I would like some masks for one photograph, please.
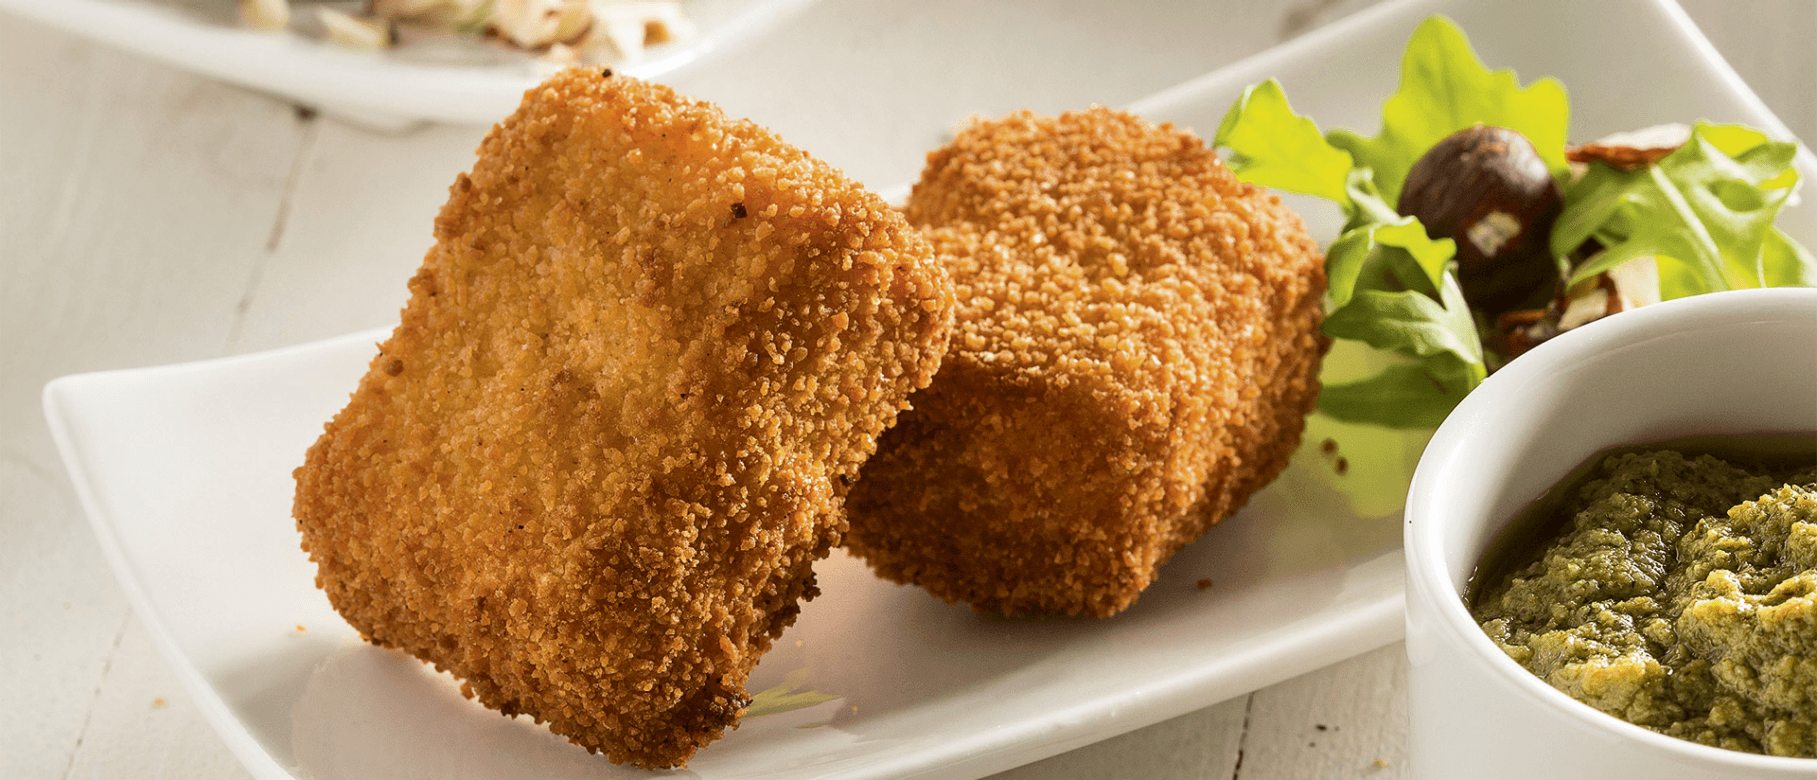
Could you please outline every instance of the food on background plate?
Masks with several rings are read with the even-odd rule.
[[[1023,113],[974,124],[933,154],[907,202],[908,219],[923,228],[953,274],[959,307],[955,333],[940,372],[884,437],[848,498],[851,527],[845,545],[885,578],[922,586],[938,597],[1008,614],[1111,615],[1133,603],[1169,556],[1241,506],[1287,464],[1318,391],[1322,257],[1298,217],[1262,188],[1240,182],[1197,136],[1119,112],[1096,108],[1049,118]]]
[[[1406,48],[1399,90],[1384,103],[1381,133],[1372,139],[1341,129],[1325,133],[1292,110],[1280,85],[1272,80],[1250,87],[1223,119],[1214,144],[1229,150],[1232,168],[1246,181],[1333,200],[1344,210],[1346,226],[1327,251],[1330,300],[1324,329],[1331,337],[1385,353],[1386,368],[1355,381],[1326,382],[1318,409],[1339,421],[1408,429],[1435,428],[1466,393],[1496,368],[1547,337],[1636,305],[1726,289],[1817,284],[1817,260],[1773,225],[1799,179],[1792,163],[1797,146],[1740,126],[1697,123],[1667,150],[1633,138],[1583,146],[1574,156],[1567,142],[1569,106],[1563,86],[1549,78],[1521,87],[1511,71],[1487,71],[1454,23],[1434,16],[1421,25]],[[1543,164],[1563,198],[1554,218],[1545,186],[1517,194]],[[1480,199],[1468,204],[1420,196],[1423,189],[1459,191]],[[1471,160],[1454,154],[1469,145]]]
[[[840,539],[846,487],[914,389],[929,383],[944,352],[952,315],[952,287],[924,239],[883,201],[769,132],[656,86],[595,70],[570,69],[526,93],[522,106],[488,133],[472,172],[457,177],[397,328],[296,473],[295,517],[322,587],[337,610],[372,643],[404,650],[461,679],[463,693],[507,714],[527,714],[587,749],[643,767],[676,766],[739,720],[751,668],[816,590],[811,566]]]
[[[511,49],[537,53],[553,65],[634,63],[640,60],[647,46],[691,37],[694,28],[677,0],[366,0],[357,13],[324,3],[303,3],[315,13],[296,20],[296,28],[346,48],[376,50],[427,37],[453,35],[494,42]],[[293,27],[292,0],[239,0],[239,14],[244,25],[261,30],[282,30]]]
[[[1556,505],[1544,502],[1503,530],[1501,551],[1486,557],[1473,584],[1472,612],[1486,634],[1509,656],[1550,685],[1604,712],[1674,737],[1746,752],[1817,759],[1817,560],[1817,438],[1793,437],[1790,457],[1716,455],[1687,448],[1632,448],[1594,458],[1594,470],[1553,490]]]

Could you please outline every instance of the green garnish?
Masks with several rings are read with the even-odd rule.
[[[1245,180],[1271,187],[1323,197],[1349,206],[1345,180],[1354,163],[1349,153],[1331,146],[1312,121],[1293,112],[1278,82],[1271,79],[1247,89],[1223,120],[1216,136],[1215,144],[1232,150],[1228,162]]]
[[[1817,268],[1809,254],[1773,225],[1798,180],[1792,164],[1798,146],[1792,142],[1771,141],[1760,132],[1738,125],[1718,125],[1699,122],[1685,144],[1653,165],[1632,172],[1596,164],[1566,190],[1566,208],[1552,234],[1552,252],[1566,255],[1593,238],[1606,248],[1574,268],[1570,278],[1573,283],[1607,271],[1637,257],[1654,256],[1659,267],[1661,300],[1717,291],[1768,286],[1808,286],[1817,280]]]
[[[1423,22],[1411,38],[1402,62],[1400,87],[1384,104],[1381,134],[1371,139],[1338,128],[1322,134],[1314,121],[1294,113],[1279,83],[1271,80],[1249,87],[1222,120],[1213,144],[1228,150],[1228,164],[1244,181],[1333,200],[1347,217],[1343,232],[1327,249],[1326,333],[1336,339],[1357,341],[1391,356],[1388,367],[1360,380],[1325,384],[1319,410],[1337,420],[1406,429],[1435,427],[1504,357],[1487,355],[1480,332],[1488,326],[1466,302],[1457,281],[1454,241],[1431,238],[1418,219],[1398,214],[1395,207],[1410,169],[1439,140],[1476,125],[1508,128],[1525,135],[1563,190],[1566,204],[1551,237],[1552,255],[1567,259],[1593,239],[1603,248],[1570,271],[1570,282],[1588,279],[1638,257],[1656,257],[1661,299],[1741,287],[1809,285],[1817,281],[1817,261],[1772,225],[1798,179],[1791,164],[1797,146],[1739,126],[1699,124],[1683,147],[1641,171],[1621,171],[1596,163],[1575,183],[1565,156],[1570,107],[1564,87],[1549,77],[1522,87],[1511,70],[1488,70],[1455,23],[1436,15]]]
[[[746,720],[807,708],[842,697],[835,694],[828,694],[813,690],[801,691],[797,690],[807,683],[809,676],[808,669],[798,669],[787,675],[782,683],[760,692],[753,697],[742,717]]]

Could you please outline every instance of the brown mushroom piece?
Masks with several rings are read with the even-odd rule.
[[[1550,253],[1550,233],[1563,207],[1563,199],[1544,160],[1525,136],[1511,129],[1479,124],[1447,136],[1420,158],[1410,170],[1396,206],[1399,213],[1419,218],[1431,236],[1457,241],[1458,277],[1464,296],[1471,306],[1493,317],[1553,291],[1558,278],[1558,265]]]

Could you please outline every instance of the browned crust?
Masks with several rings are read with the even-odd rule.
[[[954,277],[960,312],[942,371],[888,434],[849,498],[851,528],[845,543],[884,577],[921,585],[939,597],[1005,613],[1114,614],[1133,602],[1169,556],[1235,510],[1286,466],[1317,394],[1323,259],[1297,216],[1260,188],[1241,183],[1196,136],[1099,107],[1054,118],[1023,113],[976,124],[932,155],[907,207],[908,219],[925,230]]]
[[[737,721],[752,666],[815,590],[810,566],[841,538],[845,487],[914,388],[928,384],[945,346],[952,310],[951,287],[923,239],[880,200],[765,130],[658,86],[572,69],[527,93],[522,107],[487,135],[471,173],[457,178],[399,324],[355,392],[296,471],[295,518],[330,601],[368,640],[404,650],[462,679],[466,693],[507,714],[526,713],[584,747],[641,767],[675,766]]]

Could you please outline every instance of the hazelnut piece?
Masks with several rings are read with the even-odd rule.
[[[1514,130],[1480,124],[1449,135],[1422,156],[1409,171],[1397,205],[1398,213],[1419,218],[1433,238],[1452,238],[1457,242],[1458,278],[1464,295],[1469,304],[1493,317],[1555,288],[1559,270],[1550,253],[1550,233],[1563,207],[1563,200],[1546,164],[1526,137]]]

